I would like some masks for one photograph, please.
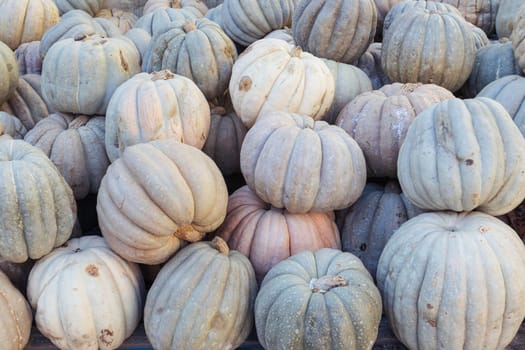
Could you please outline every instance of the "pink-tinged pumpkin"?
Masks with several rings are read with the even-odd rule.
[[[358,144],[364,154],[367,166],[367,174],[369,178],[380,178],[384,177],[397,178],[397,165],[398,153],[410,125],[417,115],[431,105],[455,97],[452,93],[444,88],[433,84],[408,84],[395,83],[386,85],[378,90],[361,93],[343,107],[337,118],[335,124],[345,130]]]
[[[141,320],[145,296],[144,282],[138,265],[124,260],[110,249],[101,236],[89,235],[70,240],[36,262],[29,276],[27,291],[29,301],[35,312],[35,323],[41,334],[46,337],[59,349],[115,350],[131,335]]]
[[[301,50],[301,48],[290,44],[280,39],[262,39],[255,42],[242,52],[233,66],[229,87],[229,92],[236,112],[246,126],[250,129],[260,116],[268,112],[278,111],[302,114],[309,116],[317,120],[322,118],[329,110],[334,97],[335,85],[333,77],[325,63],[321,59]]]
[[[105,124],[105,138],[106,150],[110,160],[113,161],[118,158],[127,147],[136,144],[161,139],[173,139],[190,145],[200,149],[204,146],[210,127],[210,109],[205,97],[192,80],[165,70],[152,73],[141,73],[137,74],[117,88],[112,96],[107,109]]]
[[[19,71],[17,62],[16,57],[14,53],[7,45],[0,41],[0,76],[2,77],[0,80],[0,105],[6,101],[11,97],[14,92],[18,82],[19,75]]]
[[[119,158],[109,166],[100,186],[97,198],[97,209],[99,226],[110,247],[121,256],[130,261],[148,264],[157,264],[166,261],[188,241],[197,241],[202,239],[207,232],[214,231],[223,221],[226,215],[228,192],[222,175],[213,161],[200,150],[172,139],[166,139],[142,143],[127,147]]]
[[[178,8],[186,10],[192,13],[197,17],[203,17],[207,13],[208,9],[204,1],[198,0],[147,0],[144,6],[143,11],[143,15],[147,15],[148,13],[152,13],[159,9],[173,8],[178,9]]]
[[[264,201],[278,208],[285,208],[292,213],[305,213],[311,211],[327,211],[346,208],[357,200],[366,183],[366,167],[364,155],[356,142],[341,128],[322,121],[314,121],[311,117],[285,112],[273,112],[264,114],[247,133],[241,149],[241,170],[248,186]]]
[[[322,248],[328,248],[341,249],[341,243],[338,229],[334,220],[334,215],[333,211],[323,212],[312,212],[301,214],[293,214],[283,209],[275,208],[264,202],[251,191],[247,186],[243,186],[232,194],[229,198],[227,215],[223,223],[215,233],[226,241],[231,248],[240,252],[248,257],[254,268],[258,281],[261,282],[266,274],[273,266],[292,255],[306,250],[311,251],[316,251]]]
[[[397,164],[398,176],[403,192],[414,204],[423,209],[436,210],[469,211],[476,209],[492,215],[501,215],[511,211],[525,199],[525,139],[519,129],[503,106],[490,98],[478,97],[473,99],[449,99],[431,106],[420,113],[410,126],[400,150]]]
[[[41,74],[42,64],[42,60],[39,53],[40,41],[33,41],[27,43],[21,44],[15,51],[15,55],[18,63],[19,73],[20,75],[29,74]]]

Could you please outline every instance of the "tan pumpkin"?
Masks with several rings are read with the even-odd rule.
[[[115,24],[122,34],[124,34],[131,29],[134,25],[138,18],[134,13],[129,12],[116,8],[111,9],[102,9],[96,13],[95,17],[104,18]]]
[[[62,113],[54,113],[39,122],[24,137],[25,141],[43,150],[55,165],[72,189],[76,200],[84,198],[90,193],[97,193],[102,179],[110,162],[106,153],[104,137],[105,118],[100,116],[92,117],[80,115],[75,116]]]
[[[380,89],[360,94],[343,107],[337,118],[335,124],[343,129],[358,143],[364,154],[367,166],[367,174],[369,178],[396,178],[398,153],[410,125],[419,113],[434,104],[455,97],[451,92],[439,86],[432,84],[393,83],[385,85]]]
[[[40,41],[34,41],[22,44],[15,50],[15,55],[18,63],[19,73],[20,75],[29,74],[41,74],[42,62],[39,51]]]
[[[503,106],[494,100],[484,97],[462,100],[456,98],[443,101],[426,109],[412,122],[400,150],[397,164],[398,176],[403,192],[414,204],[423,209],[437,210],[470,211],[476,209],[492,215],[502,215],[512,210],[522,202],[525,196],[525,139],[519,129]]]
[[[264,202],[251,191],[247,186],[243,186],[232,194],[229,198],[227,215],[224,222],[215,233],[221,237],[227,242],[231,249],[235,249],[248,257],[254,268],[257,279],[260,283],[266,274],[273,266],[292,255],[306,250],[313,251],[323,248],[341,249],[341,243],[338,229],[334,220],[334,213],[330,211],[326,212],[312,212],[301,214],[293,214],[283,209],[275,208]]]
[[[11,97],[14,92],[18,82],[19,75],[19,71],[17,62],[16,57],[14,53],[7,45],[0,41],[0,76],[2,77],[0,80],[0,105],[6,101]]]
[[[105,139],[106,149],[109,159],[113,161],[118,158],[127,147],[139,143],[162,139],[173,139],[190,145],[200,149],[204,146],[210,127],[210,109],[205,97],[195,84],[189,79],[182,76],[173,74],[167,70],[151,73],[141,73],[137,74],[117,88],[112,96],[107,109],[105,124]]]
[[[126,148],[120,157],[109,166],[100,186],[97,201],[98,221],[103,235],[112,249],[127,260],[147,264],[157,264],[167,260],[187,241],[197,241],[202,239],[205,233],[215,230],[225,219],[228,195],[226,185],[220,171],[211,159],[201,151],[194,147],[180,143],[172,139],[164,139],[137,144]]]
[[[110,249],[102,237],[90,235],[70,240],[35,263],[28,280],[27,296],[35,312],[35,323],[41,334],[46,337],[59,349],[109,350],[118,348],[133,332],[141,319],[145,296],[144,281],[138,266],[123,259]]]
[[[518,64],[522,70],[523,73],[525,73],[525,4],[521,5],[516,14],[514,20],[514,25],[510,37],[514,51],[514,55]]]
[[[145,3],[143,11],[143,15],[154,12],[159,9],[174,8],[179,8],[184,9],[192,13],[197,17],[203,17],[209,9],[204,2],[200,0],[149,0]]]
[[[2,349],[9,350],[20,350],[24,349],[30,340],[33,317],[30,305],[24,297],[24,293],[18,290],[4,273],[0,271],[0,294],[2,298],[0,302],[0,342],[2,345]]]
[[[116,37],[108,38],[95,35],[60,40],[50,48],[46,55],[42,70],[42,91],[44,98],[52,109],[66,113],[93,115],[105,115],[107,106],[111,97],[118,86],[141,71],[140,66],[140,55],[137,49],[129,40]]]
[[[328,68],[321,59],[301,50],[300,47],[291,45],[281,39],[262,39],[255,42],[242,53],[234,64],[229,85],[229,92],[236,112],[246,126],[250,128],[260,116],[268,112],[280,111],[307,115],[317,120],[322,118],[329,110],[334,97],[335,85],[333,77]]]
[[[59,22],[59,11],[53,0],[1,0],[0,3],[1,12],[0,13],[0,40],[6,44],[14,51],[20,44],[40,40],[45,32],[51,27]]]
[[[341,128],[322,121],[315,121],[310,117],[284,112],[264,113],[259,120],[247,133],[241,149],[241,170],[249,187],[264,201],[278,208],[285,208],[292,213],[305,213],[311,211],[327,211],[346,208],[356,201],[366,184],[366,165],[363,153],[355,141]]]
[[[27,132],[27,130],[22,123],[18,118],[6,112],[0,111],[0,123],[3,128],[2,133],[10,136],[15,139],[22,139]]]

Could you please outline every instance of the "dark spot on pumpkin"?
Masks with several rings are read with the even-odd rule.
[[[436,320],[430,319],[426,321],[428,322],[427,323],[431,326],[435,328],[437,325],[437,324]]]
[[[234,52],[231,47],[227,46],[226,46],[223,51],[225,56],[228,57],[233,58],[234,54]]]
[[[120,63],[122,67],[125,70],[123,71],[128,71],[129,67],[129,66],[124,57],[122,51],[119,50],[120,59]]]
[[[475,162],[471,159],[467,159],[466,158],[465,163],[467,166],[470,166]]]
[[[105,344],[106,345],[111,345],[113,342],[113,338],[112,338],[114,333],[112,330],[106,329],[102,329],[100,333],[99,340],[100,338],[101,343]]]
[[[100,41],[101,46],[102,45],[107,43],[107,39],[104,39]]]
[[[81,249],[80,248],[76,248],[74,251],[74,253],[77,253],[81,251]]]
[[[8,62],[6,66],[9,73],[10,72],[11,72],[13,68],[13,65],[9,63]]]
[[[156,313],[158,314],[162,314],[164,310],[164,308],[162,307],[160,307],[156,309]]]
[[[489,231],[489,228],[487,226],[483,226],[483,225],[479,227],[479,232],[481,233],[485,233]]]
[[[85,270],[88,274],[94,277],[97,277],[99,275],[99,271],[98,267],[92,264],[91,264],[87,266]]]
[[[427,302],[426,308],[427,306],[427,309],[431,310],[434,309],[434,306],[428,303]]]
[[[251,88],[252,84],[252,82],[251,78],[247,76],[243,76],[240,81],[239,84],[239,90],[242,91],[247,91]]]
[[[359,249],[362,251],[366,251],[367,248],[367,244],[365,243],[363,243],[361,244]]]

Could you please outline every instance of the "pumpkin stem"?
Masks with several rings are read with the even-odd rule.
[[[299,46],[294,46],[291,51],[290,54],[292,57],[300,57],[302,53],[303,52],[301,47]]]
[[[72,120],[69,124],[69,128],[72,129],[77,129],[85,125],[90,119],[90,117],[85,115],[79,115],[79,116]]]
[[[187,33],[196,29],[197,28],[195,24],[192,22],[187,22],[183,25],[183,29],[185,33]]]
[[[341,276],[337,275],[325,275],[318,279],[312,279],[309,284],[310,289],[314,293],[327,293],[330,289],[335,288],[341,286],[348,286],[348,281]]]
[[[171,2],[171,6],[169,7],[179,9],[183,6],[181,6],[180,0],[174,0],[172,1]]]
[[[223,239],[219,236],[215,236],[211,242],[213,247],[219,251],[221,253],[225,255],[228,255],[229,253],[229,248],[225,240]]]
[[[191,225],[188,225],[181,227],[173,234],[178,238],[186,241],[193,242],[194,242],[202,240],[205,234],[205,233],[197,231]]]
[[[167,70],[163,70],[154,72],[151,73],[151,79],[152,81],[161,80],[165,80],[172,79],[176,76],[171,71],[166,69]]]

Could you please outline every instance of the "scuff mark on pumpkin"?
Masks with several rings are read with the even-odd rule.
[[[487,226],[483,226],[483,225],[479,227],[479,232],[481,233],[485,233],[489,231],[489,228]]]
[[[427,321],[427,322],[430,326],[435,328],[437,327],[437,323],[436,320],[430,319],[428,320]]]
[[[467,166],[470,166],[475,162],[471,159],[467,159],[466,158],[465,163]]]
[[[92,264],[91,264],[87,266],[85,270],[90,276],[97,277],[99,275],[99,271],[98,267]]]
[[[426,306],[427,308],[427,309],[431,310],[434,309],[434,306],[429,303],[428,302]]]
[[[112,339],[114,333],[112,330],[106,329],[102,329],[100,333],[101,333],[99,337],[100,341],[106,345],[111,345],[113,341],[113,337]]]
[[[121,65],[124,70],[124,71],[128,71],[129,67],[129,66],[126,61],[121,50],[119,50],[119,53]]]
[[[251,78],[247,76],[243,76],[240,81],[239,84],[239,90],[242,91],[247,91],[251,88],[252,84],[252,82]]]

